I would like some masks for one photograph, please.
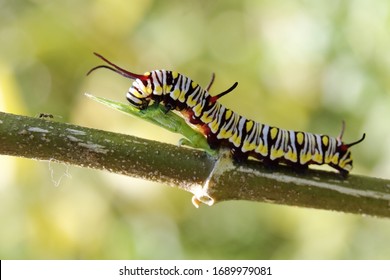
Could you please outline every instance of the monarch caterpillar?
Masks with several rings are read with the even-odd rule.
[[[110,65],[99,65],[90,70],[88,74],[99,68],[107,68],[127,78],[135,80],[126,95],[127,100],[134,106],[143,110],[153,103],[162,103],[167,111],[174,110],[178,112],[185,118],[186,122],[194,126],[205,135],[211,148],[217,148],[223,145],[230,148],[234,159],[239,160],[245,160],[250,156],[268,164],[282,163],[300,168],[306,168],[311,164],[327,164],[340,172],[345,177],[352,169],[352,160],[349,148],[363,141],[365,134],[357,141],[347,144],[342,141],[345,128],[344,121],[339,137],[282,129],[250,120],[225,107],[218,102],[220,98],[233,90],[237,86],[237,82],[228,89],[214,96],[210,95],[208,91],[212,83],[213,79],[205,90],[189,78],[174,71],[156,70],[141,75],[130,72],[114,64],[99,54],[94,54]]]

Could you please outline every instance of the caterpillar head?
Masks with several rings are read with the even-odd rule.
[[[90,70],[87,74],[88,75],[95,70],[100,68],[104,68],[109,69],[125,77],[130,79],[135,80],[130,88],[126,96],[128,100],[133,106],[138,108],[143,109],[147,108],[149,104],[152,99],[151,98],[153,94],[153,89],[150,77],[152,74],[152,72],[147,72],[142,75],[133,73],[122,68],[113,63],[98,53],[93,53],[107,63],[110,65],[100,65],[95,67]]]

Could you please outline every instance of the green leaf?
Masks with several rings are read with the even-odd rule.
[[[86,93],[86,96],[98,102],[122,112],[145,120],[173,132],[183,135],[186,139],[181,139],[179,143],[181,145],[186,145],[195,148],[201,149],[205,151],[210,155],[215,156],[217,155],[217,151],[210,148],[205,137],[199,132],[187,124],[183,118],[170,111],[166,113],[163,106],[160,105],[156,106],[150,106],[144,110],[140,110],[133,106],[104,98],[94,96],[90,94]]]

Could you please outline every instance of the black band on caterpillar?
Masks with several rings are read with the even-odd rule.
[[[126,98],[132,105],[141,109],[145,109],[152,103],[162,103],[168,110],[172,109],[178,111],[185,119],[189,123],[196,126],[207,138],[210,147],[217,148],[222,145],[227,146],[231,149],[234,159],[245,160],[250,156],[264,162],[283,163],[306,169],[309,164],[327,164],[336,169],[345,176],[351,171],[353,164],[349,148],[363,141],[365,134],[357,141],[347,144],[343,143],[342,138],[345,128],[344,121],[338,137],[310,133],[299,131],[287,130],[259,123],[245,118],[220,104],[217,100],[233,90],[237,86],[236,82],[227,90],[212,97],[208,92],[214,80],[214,75],[207,89],[202,88],[189,78],[174,71],[158,70],[147,72],[142,75],[130,72],[114,64],[100,55],[95,53],[100,58],[111,66],[101,65],[90,70],[88,74],[99,68],[107,68],[125,77],[135,80],[127,93]]]

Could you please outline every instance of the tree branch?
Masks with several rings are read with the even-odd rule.
[[[386,217],[390,217],[390,181],[376,178],[351,175],[346,179],[342,179],[337,173],[311,170],[303,173],[296,173],[289,167],[279,166],[272,170],[255,161],[250,161],[238,164],[232,163],[230,159],[223,156],[217,160],[201,151],[138,138],[131,136],[88,128],[36,118],[8,114],[0,112],[0,154],[43,160],[49,160],[96,169],[106,170],[111,172],[163,183],[189,191],[195,195],[194,203],[199,201],[211,204],[215,201],[238,200],[249,200],[364,214]]]

